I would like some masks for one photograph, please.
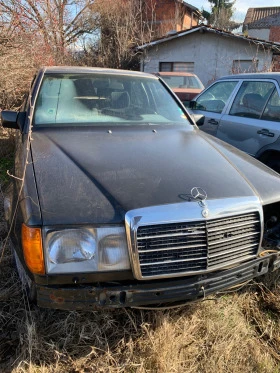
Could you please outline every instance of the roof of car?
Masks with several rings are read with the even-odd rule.
[[[155,79],[155,76],[151,74],[141,72],[128,70],[114,69],[107,68],[93,67],[68,66],[47,66],[42,68],[43,72],[46,74],[50,73],[55,74],[70,74],[74,73],[85,74],[92,73],[109,74],[136,76],[140,76],[150,78],[154,77]]]
[[[249,73],[235,74],[221,77],[217,80],[239,79],[272,79],[277,80],[280,85],[280,72],[263,72],[261,73]]]
[[[154,75],[165,76],[195,76],[195,74],[194,73],[184,72],[158,72]]]

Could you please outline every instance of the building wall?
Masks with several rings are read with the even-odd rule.
[[[273,58],[273,67],[272,71],[276,72],[280,72],[280,55],[274,55]]]
[[[270,66],[272,57],[270,52],[264,51],[260,48],[244,40],[233,39],[216,34],[206,32],[206,33],[195,32],[182,37],[178,38],[168,42],[160,44],[145,50],[142,62],[142,70],[151,73],[159,71],[159,62],[194,62],[194,73],[201,79],[202,83],[206,86],[216,79],[225,75],[232,74],[233,61],[243,60],[251,60],[254,58],[258,60],[258,69],[263,70]]]
[[[280,43],[280,25],[278,26],[271,26],[270,31],[269,40],[273,42],[277,42]],[[280,72],[280,57],[279,52],[278,54],[273,56],[273,71],[278,72]]]
[[[262,29],[249,29],[248,32],[248,36],[255,38],[262,39],[260,40],[265,40],[273,42],[280,42],[280,25],[278,26],[271,26],[270,28]]]
[[[273,42],[280,42],[280,25],[278,26],[271,26],[269,30],[269,28],[265,29],[249,29],[247,34],[251,37],[252,37]],[[276,72],[280,72],[280,56],[278,55],[274,55],[273,58],[273,68],[272,70]]]
[[[257,38],[263,40],[265,40],[269,41],[270,29],[268,28],[266,29],[249,29],[248,32],[248,36],[253,38]]]
[[[278,26],[271,26],[270,31],[269,37],[269,41],[276,42],[280,42],[280,25]]]
[[[172,30],[180,31],[183,29],[187,29],[197,25],[199,20],[196,16],[192,16],[192,11],[176,0],[146,0],[146,10],[147,18],[149,22],[153,22],[157,27],[157,35],[160,36],[165,35]]]
[[[187,29],[189,29],[198,25],[199,19],[192,11],[191,9],[187,10],[189,9],[185,8],[186,11],[183,20],[183,28],[182,26],[181,30],[177,30],[179,31]]]

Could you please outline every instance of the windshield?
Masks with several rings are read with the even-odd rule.
[[[36,103],[34,118],[34,126],[77,125],[89,125],[122,124],[126,125],[151,124],[185,124],[189,123],[182,109],[162,84],[157,79],[137,76],[108,74],[54,74],[48,74],[44,77]]]

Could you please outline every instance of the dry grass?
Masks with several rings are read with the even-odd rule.
[[[3,188],[9,181],[9,177],[7,174],[7,170],[10,170],[12,166],[12,163],[14,151],[14,140],[15,130],[5,129],[0,125],[0,186]]]
[[[33,305],[29,305],[16,274],[9,248],[6,248],[0,266],[0,373],[89,373],[93,372],[116,373],[134,373],[153,372],[168,373],[193,372],[218,373],[222,372],[247,373],[251,372],[268,373],[280,372],[280,327],[279,323],[280,305],[280,288],[278,284],[278,273],[251,284],[238,293],[219,294],[215,299],[210,299],[175,310],[163,311],[119,310],[104,310],[89,312],[69,312],[41,309]],[[0,233],[0,246],[6,234],[3,219],[2,199],[0,205],[0,222],[2,229]]]
[[[6,254],[2,267],[1,286],[0,341],[1,372],[26,373],[43,372],[47,373],[114,372],[222,372],[280,372],[280,333],[278,312],[279,294],[264,290],[264,286],[259,285],[240,294],[233,294],[220,297],[215,301],[209,300],[172,311],[154,311],[124,310],[84,312],[67,312],[39,309],[28,304],[24,295],[21,291],[17,277],[11,265],[11,258]]]

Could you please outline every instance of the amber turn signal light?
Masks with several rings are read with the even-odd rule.
[[[22,223],[22,244],[25,261],[29,269],[32,273],[39,274],[45,274],[45,267],[44,262],[42,242],[41,229],[39,228],[33,228],[29,227]]]

